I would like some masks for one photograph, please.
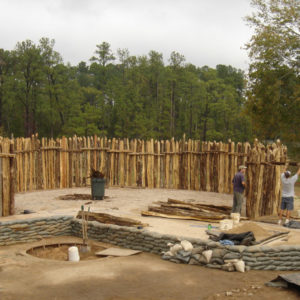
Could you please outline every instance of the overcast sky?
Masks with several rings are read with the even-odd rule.
[[[186,61],[200,67],[206,65],[214,67],[218,64],[225,64],[246,70],[248,62],[247,52],[241,48],[251,38],[251,31],[242,18],[251,13],[250,0],[0,0],[0,48],[7,50],[13,50],[16,43],[29,39],[37,43],[41,37],[47,37],[56,40],[55,48],[62,56],[65,63],[69,62],[73,65],[77,65],[81,61],[88,61],[93,55],[97,45],[105,41],[111,44],[111,48],[115,53],[118,48],[127,48],[131,55],[147,55],[151,49],[163,53],[165,62],[167,62],[171,52],[176,51],[185,56]]]

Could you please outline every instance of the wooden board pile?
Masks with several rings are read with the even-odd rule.
[[[180,219],[187,219],[203,221],[210,222],[218,222],[226,218],[230,215],[231,211],[231,207],[227,206],[219,206],[183,201],[178,200],[169,198],[167,202],[159,202],[160,206],[149,206],[148,211],[141,211],[142,216],[149,216],[169,218]]]
[[[121,226],[127,226],[140,227],[138,226],[145,227],[149,225],[147,224],[141,223],[140,221],[128,218],[119,217],[108,214],[103,213],[91,212],[87,212],[79,211],[77,215],[77,218],[82,219],[83,214],[87,217],[89,221],[97,221],[101,223],[108,224],[113,224]]]

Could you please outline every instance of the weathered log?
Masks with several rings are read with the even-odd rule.
[[[232,208],[229,206],[219,206],[204,204],[196,203],[192,203],[179,200],[168,198],[168,203],[176,204],[180,204],[189,205],[193,207],[200,208],[216,212],[221,212],[225,214],[230,214]]]
[[[159,207],[150,206],[148,210],[154,212],[170,215],[189,216],[202,218],[207,219],[212,219],[221,220],[227,217],[226,215],[219,214],[215,214],[197,211],[191,211],[184,209],[177,208]]]
[[[283,238],[283,237],[288,235],[291,232],[289,231],[285,232],[280,232],[266,238],[259,241],[258,242],[259,245],[264,245],[279,239]]]
[[[136,220],[128,218],[119,217],[103,213],[89,212],[84,212],[85,216],[88,217],[89,221],[97,221],[101,223],[108,224],[113,224],[121,226],[141,226],[145,227],[149,225]],[[83,211],[79,211],[77,215],[78,220],[82,218]]]
[[[186,211],[190,214],[205,213],[211,215],[221,215],[219,214],[225,215],[225,214],[207,209],[202,208],[185,204],[178,204],[162,203],[161,206],[161,208],[168,208],[173,209],[171,208],[177,209],[181,209]]]
[[[143,211],[141,212],[142,216],[149,216],[166,218],[173,219],[193,220],[194,220],[206,222],[212,222],[216,223],[220,221],[220,220],[209,218],[202,217],[198,216],[188,216],[172,215],[150,211]]]

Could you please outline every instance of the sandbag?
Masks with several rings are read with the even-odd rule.
[[[170,248],[170,252],[171,252],[174,257],[180,249],[181,251],[183,248],[180,244],[176,244]]]
[[[207,263],[209,263],[211,259],[212,255],[212,250],[205,250],[207,251],[203,251],[202,254],[206,259]]]
[[[193,246],[189,241],[185,240],[183,241],[181,241],[181,245],[184,251],[192,251],[193,247]]]
[[[241,272],[245,272],[245,264],[243,260],[239,260],[238,262],[233,263],[234,267],[235,267],[236,271]]]

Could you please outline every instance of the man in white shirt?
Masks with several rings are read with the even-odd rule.
[[[286,166],[284,171],[281,175],[282,189],[282,198],[281,207],[278,224],[280,225],[282,222],[282,216],[285,209],[287,211],[285,223],[287,224],[289,221],[291,211],[294,209],[294,186],[297,181],[300,174],[300,167],[297,172],[294,176],[291,176],[291,172],[287,170]]]

